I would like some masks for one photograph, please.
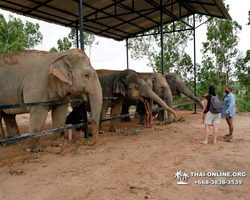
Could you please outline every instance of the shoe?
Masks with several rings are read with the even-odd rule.
[[[208,144],[204,141],[201,141],[200,144]]]
[[[233,139],[233,136],[231,135],[226,135],[222,137],[225,139]]]

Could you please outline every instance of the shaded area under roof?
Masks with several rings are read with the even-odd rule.
[[[199,14],[232,20],[221,0],[83,0],[82,7],[84,31],[100,36],[120,41],[137,34],[145,32],[160,26],[160,13],[161,7],[163,14],[163,25],[189,16],[195,14]],[[78,0],[0,0],[0,8],[12,12],[37,19],[71,28],[75,28],[78,26],[79,6]]]

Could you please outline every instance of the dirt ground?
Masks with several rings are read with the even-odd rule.
[[[73,141],[53,151],[37,153],[32,153],[25,151],[25,141],[0,148],[0,200],[56,200],[60,199],[69,200],[129,200],[152,199],[157,200],[190,199],[218,199],[223,200],[250,199],[250,176],[243,177],[192,177],[190,172],[245,172],[250,175],[250,130],[250,113],[236,113],[234,138],[230,142],[223,139],[223,135],[228,133],[228,127],[225,120],[221,120],[217,145],[212,143],[212,127],[211,130],[210,143],[206,145],[199,143],[203,140],[204,126],[201,122],[201,110],[196,114],[192,114],[193,111],[177,110],[179,117],[183,117],[185,121],[160,126],[155,120],[153,128],[146,128],[138,123],[137,119],[132,118],[132,122],[126,123],[120,123],[120,132],[116,133],[107,132],[109,122],[105,122],[104,128],[105,134],[100,136],[98,144],[94,147],[84,146],[78,132],[73,131]],[[22,133],[28,132],[28,115],[20,115],[17,120]],[[185,181],[189,185],[177,185],[178,180],[174,175],[180,170],[188,174],[189,178]],[[40,137],[41,144],[45,148],[50,145],[53,135]],[[244,181],[241,185],[232,185],[218,184],[232,179]],[[211,181],[209,185],[200,185],[194,182],[200,180]],[[44,129],[51,129],[51,119],[49,115]],[[212,181],[217,181],[217,185],[212,185]]]

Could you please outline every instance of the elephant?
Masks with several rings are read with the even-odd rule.
[[[172,94],[169,86],[163,74],[159,73],[139,73],[137,72],[138,77],[144,79],[145,81],[156,94],[163,100],[164,100],[166,104],[170,107],[172,107],[173,101]],[[122,114],[128,114],[129,107],[132,105],[137,105],[138,102],[132,102],[131,100],[127,99],[126,98],[123,102]],[[144,124],[145,119],[144,116],[139,115],[140,123],[140,124]],[[152,110],[153,101],[150,101],[150,107]],[[172,113],[168,112],[168,118],[171,119],[171,114]],[[130,118],[125,118],[125,121],[130,121]]]
[[[4,55],[0,57],[0,83],[1,87],[0,94],[0,105],[36,102],[42,102],[73,99],[75,95],[80,96],[86,100],[89,100],[92,112],[92,131],[93,137],[91,142],[88,142],[88,145],[95,145],[98,139],[99,129],[99,123],[102,104],[102,89],[96,72],[91,65],[90,60],[82,50],[76,49],[72,49],[64,52],[51,52],[32,50],[24,50]],[[8,137],[13,137],[18,135],[18,128],[16,124],[15,117],[17,114],[30,113],[29,128],[29,134],[42,131],[47,117],[48,111],[52,110],[52,114],[53,128],[64,127],[68,109],[68,104],[60,104],[62,105],[44,106],[46,105],[39,106],[15,108],[3,109],[1,113],[5,120]],[[28,148],[33,152],[38,152],[43,150],[39,142],[39,138],[34,138],[27,141]],[[58,146],[65,142],[64,135],[64,131],[56,133],[52,142],[52,146]]]
[[[0,140],[7,138],[11,138],[15,137],[20,136],[20,134],[16,120],[15,116],[17,115],[5,114],[1,109],[0,111]],[[3,128],[2,121],[2,119],[4,119],[6,127],[7,133],[5,137],[5,132]]]
[[[201,108],[203,108],[203,105],[201,101],[192,93],[191,92],[186,86],[181,78],[175,73],[169,73],[164,75],[173,95],[178,96],[180,97],[182,93],[183,94],[193,100],[198,103]],[[158,120],[163,120],[163,113],[161,110],[159,114],[157,117]]]
[[[116,100],[105,100],[102,107],[101,118],[105,118],[108,108],[111,107],[111,117],[120,115],[122,106],[123,98],[127,98],[135,100],[142,100],[145,96],[155,101],[161,105],[164,109],[172,113],[176,118],[177,116],[176,112],[166,105],[164,101],[160,97],[155,94],[147,83],[142,79],[140,79],[135,71],[127,69],[123,71],[103,70],[96,70],[102,87],[103,97],[120,97]],[[113,132],[117,130],[118,119],[114,119],[116,120],[111,120],[111,123],[109,131]],[[100,130],[102,130],[102,126],[100,123]]]
[[[163,74],[159,73],[140,73],[136,72],[138,76],[138,77],[143,79],[149,84],[151,88],[160,98],[164,100],[166,104],[170,107],[172,107],[173,101],[171,90]],[[122,112],[120,113],[124,114],[128,114],[129,112],[129,107],[132,105],[137,105],[138,101],[136,101],[133,99],[128,98],[124,98],[123,101]],[[99,74],[116,73],[120,71],[115,70],[97,70],[97,73]],[[123,118],[122,121],[130,121],[130,117],[126,117],[128,118]],[[172,113],[168,112],[168,119],[171,120],[171,114]],[[143,116],[139,116],[141,123],[143,120]],[[150,107],[152,108],[152,100],[150,103]]]

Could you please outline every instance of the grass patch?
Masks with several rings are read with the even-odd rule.
[[[186,120],[182,117],[181,116],[178,120],[178,121],[183,122]]]
[[[140,129],[138,128],[137,128],[133,130],[133,133],[138,134],[136,133],[140,133]]]

